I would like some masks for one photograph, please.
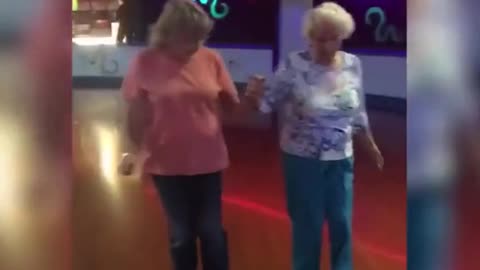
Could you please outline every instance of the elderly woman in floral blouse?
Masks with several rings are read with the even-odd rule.
[[[266,113],[279,109],[282,115],[281,132],[281,146],[283,153],[283,166],[286,183],[288,210],[293,229],[293,270],[318,270],[321,247],[321,229],[325,220],[328,224],[331,244],[331,262],[333,270],[352,270],[352,233],[351,229],[353,193],[353,150],[352,137],[355,133],[366,147],[380,169],[383,167],[383,158],[371,134],[364,105],[364,94],[362,88],[362,72],[361,63],[358,57],[340,50],[342,41],[350,37],[354,30],[354,22],[351,15],[337,4],[328,2],[318,6],[307,13],[303,29],[310,46],[309,50],[291,53],[270,80],[263,87],[263,80],[257,76],[247,85],[247,95],[259,111]]]

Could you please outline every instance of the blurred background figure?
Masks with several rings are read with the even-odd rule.
[[[407,154],[408,210],[408,270],[460,269],[453,260],[453,246],[456,242],[455,233],[458,229],[456,225],[455,198],[458,181],[463,174],[459,169],[468,167],[468,162],[479,164],[480,145],[479,140],[477,96],[474,92],[475,86],[471,77],[466,60],[469,56],[465,41],[469,34],[466,30],[463,9],[458,3],[444,0],[438,1],[409,1],[408,51]],[[471,180],[475,178],[475,171],[470,171]]]
[[[119,25],[117,37],[117,44],[123,44],[124,42],[128,44],[132,39],[132,37],[131,24],[129,23],[128,8],[125,3],[124,0],[119,0],[119,6],[117,10],[116,15]]]
[[[4,150],[0,155],[0,166],[2,173],[0,185],[0,269],[26,270],[30,269],[47,270],[61,270],[70,268],[70,225],[69,220],[70,201],[71,113],[71,17],[71,2],[62,0],[47,0],[43,1],[1,1],[0,6],[1,27],[0,76],[0,126],[2,130],[0,145]]]
[[[139,42],[143,39],[141,27],[139,24],[139,17],[143,15],[141,14],[142,6],[142,1],[122,0],[118,0],[119,5],[116,14],[116,18],[119,23],[119,27],[117,37],[117,44],[126,44],[131,45]]]

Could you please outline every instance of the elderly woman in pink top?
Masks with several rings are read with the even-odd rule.
[[[202,45],[213,28],[213,22],[201,8],[190,0],[171,0],[166,3],[163,11],[151,32],[151,46],[138,54],[131,64],[122,86],[124,97],[128,103],[128,130],[132,143],[147,154],[143,170],[152,177],[163,204],[168,219],[171,256],[175,270],[197,270],[197,257],[196,240],[200,239],[202,263],[205,270],[228,270],[228,254],[225,234],[222,226],[221,209],[221,186],[222,172],[228,165],[228,154],[222,131],[220,112],[222,103],[234,104],[239,102],[237,92],[220,55],[216,52]],[[126,157],[121,165],[122,172],[128,174],[134,162],[132,158]]]

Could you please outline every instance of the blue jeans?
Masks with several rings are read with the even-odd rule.
[[[328,224],[331,247],[331,270],[353,270],[352,249],[352,230],[353,178],[353,158],[333,161],[323,161],[283,154],[283,165],[286,183],[287,206],[292,225],[293,243],[293,270],[318,270],[320,266],[320,260],[322,237],[322,228],[325,220]]]
[[[200,242],[203,270],[228,270],[228,252],[225,232],[222,225],[221,206],[221,195],[222,191],[221,178],[221,173],[213,173],[211,174],[191,176],[154,176],[153,181],[160,196],[167,216],[169,228],[170,250],[174,268],[176,270],[197,270],[197,238]]]

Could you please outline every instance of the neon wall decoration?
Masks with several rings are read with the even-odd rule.
[[[406,0],[336,0],[336,2],[342,6],[353,15],[356,25],[356,30],[351,39],[345,42],[345,47],[352,49],[376,49],[396,51],[406,51]],[[314,6],[326,1],[320,0],[314,0]]]
[[[230,6],[226,3],[224,2],[220,3],[218,2],[223,0],[194,0],[192,1],[197,2],[204,6],[207,6],[209,14],[215,19],[224,19],[229,14],[230,10]]]
[[[210,44],[214,45],[232,47],[260,47],[268,47],[272,48],[277,46],[277,40],[279,8],[279,4],[280,0],[190,0],[198,3],[215,21],[215,28],[209,40]],[[145,5],[142,9],[148,13],[141,18],[147,21],[143,24],[148,25],[154,22],[158,17],[162,10],[166,0],[143,0]]]

